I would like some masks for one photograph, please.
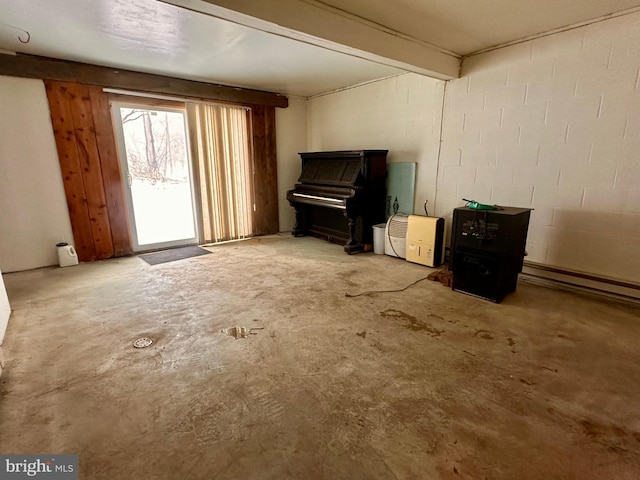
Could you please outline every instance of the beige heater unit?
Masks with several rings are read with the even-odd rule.
[[[443,262],[444,224],[444,218],[410,215],[408,219],[406,243],[406,260],[412,262],[431,267],[439,266]]]

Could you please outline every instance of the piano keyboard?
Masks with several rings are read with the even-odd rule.
[[[342,209],[345,210],[346,206],[344,205],[342,200],[329,197],[325,197],[301,193],[293,192],[292,196],[311,200],[315,200],[323,202],[327,202],[329,207]]]

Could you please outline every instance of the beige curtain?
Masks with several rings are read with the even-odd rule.
[[[248,237],[252,234],[253,186],[247,108],[197,103],[187,103],[187,109],[191,146],[193,154],[196,191],[200,198],[200,243],[211,243]]]

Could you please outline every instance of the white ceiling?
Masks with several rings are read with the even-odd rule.
[[[166,0],[171,3],[184,4],[188,9],[154,0],[0,0],[0,49],[210,82],[235,85],[293,95],[311,96],[372,80],[402,73],[397,63],[379,56],[369,57],[348,49],[332,48],[331,43],[308,36],[267,33],[258,23],[231,21],[197,12],[207,10],[197,6],[214,4],[246,13],[264,8],[269,3],[262,0]],[[311,5],[327,14],[364,25],[371,31],[379,30],[443,51],[448,55],[459,56],[619,12],[640,7],[640,0],[489,0],[482,2],[473,0],[288,0],[288,6],[275,13],[271,8],[263,17],[272,24],[287,26],[287,21],[295,16],[294,7]],[[22,43],[28,36],[19,29],[30,32],[30,42]],[[274,15],[281,15],[282,22],[274,22]]]
[[[261,31],[152,0],[1,0],[0,5],[0,21],[28,31],[32,37],[28,44],[20,43],[18,36],[27,37],[18,30],[0,24],[0,49],[133,70],[296,95],[308,96],[382,77],[399,74],[401,70],[266,33]]]
[[[466,55],[495,46],[598,18],[616,12],[637,8],[640,4],[638,0],[423,0],[322,0],[318,2],[341,10],[385,27],[456,53]]]

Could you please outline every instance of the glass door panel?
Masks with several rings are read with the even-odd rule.
[[[113,103],[112,108],[117,133],[123,172],[125,179],[131,229],[135,251],[141,251],[197,243],[197,236],[191,166],[186,129],[186,118],[184,110],[119,104]]]

